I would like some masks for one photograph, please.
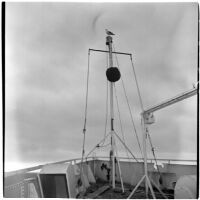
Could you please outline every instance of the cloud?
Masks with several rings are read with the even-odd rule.
[[[123,51],[133,53],[133,60],[145,108],[174,96],[192,87],[192,83],[196,80],[197,54],[196,50],[197,26],[197,4],[135,4],[121,3],[117,4],[67,3],[7,3],[6,18],[6,126],[6,162],[16,160],[24,162],[57,160],[68,158],[71,154],[75,157],[81,155],[86,85],[87,71],[87,54],[89,48],[106,49],[105,42],[105,28],[111,29],[117,35],[113,38],[116,51]],[[195,149],[189,147],[196,142],[196,137],[190,137],[188,133],[196,133],[196,119],[193,113],[196,109],[196,100],[188,100],[187,103],[156,113],[157,123],[150,127],[153,142],[160,153],[168,152],[182,154],[186,148],[188,153],[195,153]],[[106,98],[106,80],[105,71],[107,66],[106,55],[102,53],[91,52],[90,59],[90,71],[86,144],[86,151],[90,150],[104,135]],[[140,141],[142,137],[142,132],[140,124],[140,116],[141,110],[130,60],[128,56],[118,56],[120,68]],[[139,153],[121,81],[116,84],[119,105],[127,144],[134,152]],[[115,125],[117,133],[121,134],[116,106],[115,109]],[[114,66],[118,65],[114,56]],[[109,121],[107,130],[109,131]]]

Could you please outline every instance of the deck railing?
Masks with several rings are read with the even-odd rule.
[[[188,163],[193,163],[197,164],[197,160],[187,159],[172,159],[168,158],[164,159],[159,159],[159,158],[155,160],[170,164],[173,163],[185,163],[190,164]],[[135,159],[131,157],[130,158],[126,157],[117,157],[121,160],[126,160],[134,162]],[[154,158],[149,158],[146,160],[150,163],[151,163],[155,162]],[[109,157],[103,156],[99,156],[98,159],[109,159]],[[143,158],[137,158],[137,160],[143,162]]]
[[[68,163],[72,162],[75,163],[79,161],[80,163],[81,159],[82,158],[76,158],[74,159],[70,159],[61,161],[48,163],[39,165],[36,166],[23,169],[21,169],[9,172],[5,172],[5,177],[14,175],[19,174],[20,174],[32,171],[38,170],[42,168],[43,166],[53,164],[58,164],[65,163],[69,162]],[[88,157],[88,160],[95,159],[92,157]]]
[[[29,172],[41,169],[42,167],[46,165],[53,164],[69,163],[77,163],[81,162],[81,158],[74,158],[76,159],[71,159],[55,162],[53,162],[36,166],[27,168],[4,173],[5,178],[9,176],[26,173]],[[197,164],[197,162],[196,160],[182,159],[157,159],[157,161],[162,161],[160,162],[169,164],[180,163],[185,163],[190,164],[188,163],[195,165]],[[85,160],[87,161],[96,160],[109,160],[109,157],[103,156],[100,156],[96,157],[89,157]],[[119,157],[120,162],[121,161],[126,161],[133,162],[136,160],[133,158],[123,157]],[[152,158],[150,158],[147,160],[149,163],[153,163],[154,161],[154,159]],[[143,158],[138,158],[136,159],[142,162],[143,162]]]

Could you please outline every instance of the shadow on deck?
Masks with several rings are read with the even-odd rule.
[[[116,183],[116,188],[114,189],[112,189],[112,187],[108,182],[98,179],[96,183],[91,185],[84,194],[78,197],[78,198],[89,199],[93,199],[91,198],[98,199],[127,199],[134,187],[128,184],[124,184],[124,193],[122,192],[121,185],[120,183]],[[146,199],[144,187],[139,187],[131,198],[132,199]],[[167,198],[172,199],[174,198],[174,191],[172,190],[163,190],[163,191],[167,197]],[[154,192],[157,199],[162,199],[164,198],[154,187]],[[153,199],[152,194],[151,196],[150,190],[148,194],[148,199]]]

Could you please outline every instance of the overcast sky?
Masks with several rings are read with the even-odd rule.
[[[6,120],[5,143],[5,158],[6,170],[11,166],[15,168],[20,163],[24,165],[28,163],[35,164],[62,160],[81,156],[83,135],[82,131],[83,127],[87,70],[87,54],[89,48],[106,49],[105,40],[105,28],[109,29],[116,34],[113,38],[116,51],[132,53],[143,102],[145,108],[154,105],[192,88],[192,84],[197,82],[197,27],[198,7],[197,3],[147,3],[18,3],[6,3],[6,78],[5,82],[6,92]],[[197,121],[196,110],[196,96],[155,113],[156,123],[150,126],[150,133],[158,157],[179,158],[196,158]],[[104,136],[106,97],[106,55],[102,53],[91,52],[91,63],[88,106],[88,120],[86,136],[86,153]],[[139,136],[141,140],[140,113],[141,111],[129,56],[118,56],[119,64]],[[136,156],[140,156],[123,91],[121,80],[116,85],[126,143]],[[121,135],[117,110],[115,106],[115,122],[116,132]],[[119,150],[123,156],[124,149],[119,145]],[[110,149],[105,149],[108,155]],[[116,59],[113,63],[116,67]]]

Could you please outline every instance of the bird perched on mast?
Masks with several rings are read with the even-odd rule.
[[[107,29],[104,29],[106,30],[106,34],[109,35],[116,35]]]

